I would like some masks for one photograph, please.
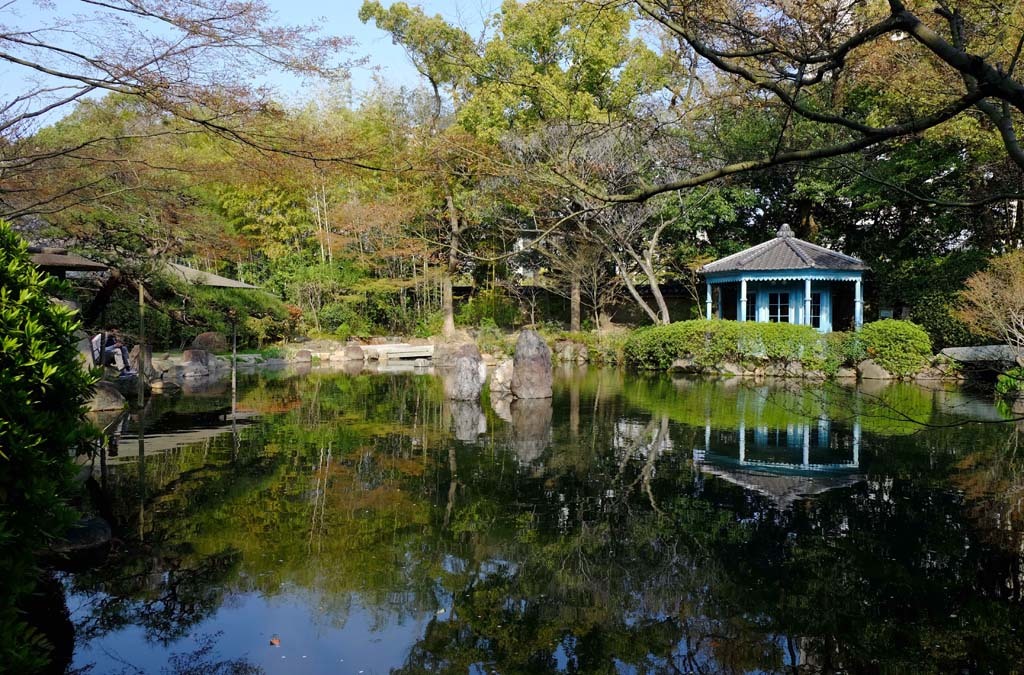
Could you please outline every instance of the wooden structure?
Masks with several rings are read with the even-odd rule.
[[[99,272],[106,271],[109,267],[102,263],[96,262],[62,248],[29,246],[28,250],[31,262],[40,269],[52,275],[62,279],[66,278],[66,273],[70,271]]]
[[[369,345],[361,346],[367,360],[385,361],[403,359],[416,359],[420,358],[429,359],[433,357],[434,349],[433,345],[411,345],[404,343],[395,343],[391,344]]]
[[[858,330],[863,323],[863,273],[868,269],[862,260],[796,238],[788,225],[782,225],[775,238],[703,266],[700,270],[706,281],[706,316],[746,321],[792,323],[809,325],[824,333],[851,327]],[[713,311],[715,290],[718,296],[717,313]],[[849,301],[849,286],[852,285],[852,307]]]

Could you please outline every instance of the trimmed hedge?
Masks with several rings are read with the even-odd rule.
[[[763,323],[697,319],[660,326],[647,327],[636,330],[626,342],[624,351],[627,363],[639,368],[665,370],[677,359],[688,358],[700,367],[713,368],[724,362],[747,363],[801,363],[806,369],[824,370],[828,365],[827,343],[819,333],[809,326],[780,323]]]
[[[726,362],[750,366],[773,364],[800,364],[804,369],[832,374],[842,365],[854,365],[865,358],[871,358],[896,376],[908,376],[923,367],[931,356],[931,345],[927,334],[919,327],[908,321],[886,320],[865,325],[860,332],[821,334],[809,326],[780,323],[764,323],[698,319],[637,329],[627,339],[624,350],[626,364],[643,369],[667,370],[678,359],[688,359],[701,368],[713,369]]]
[[[927,333],[919,326],[909,321],[885,319],[864,325],[858,335],[863,344],[866,355],[892,374],[902,377],[913,374],[925,366],[932,355],[931,341]]]

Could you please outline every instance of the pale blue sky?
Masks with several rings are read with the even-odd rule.
[[[358,12],[363,0],[336,0],[330,3],[319,0],[265,0],[277,13],[280,24],[307,24],[323,18],[327,34],[352,36],[358,43],[351,53],[353,58],[367,57],[367,66],[354,69],[351,74],[353,87],[356,92],[366,91],[372,86],[375,73],[390,84],[398,86],[414,86],[420,83],[417,73],[410,64],[403,50],[392,43],[389,35],[375,27],[372,22],[365,25],[358,20]],[[440,14],[449,21],[465,29],[476,38],[482,30],[485,20],[500,8],[500,0],[406,0],[409,4],[421,6],[429,14]],[[390,5],[392,0],[381,0],[382,4]]]
[[[356,96],[372,88],[375,76],[392,86],[412,87],[422,83],[401,47],[392,44],[390,36],[371,24],[365,25],[357,19],[362,0],[264,0],[277,16],[275,23],[283,25],[321,25],[325,34],[352,37],[357,42],[348,55],[351,60],[366,59],[366,64],[351,70],[352,91]],[[55,16],[70,19],[79,13],[91,13],[94,9],[73,0],[14,0],[0,5],[0,23],[21,29],[51,26]],[[485,20],[501,7],[499,0],[413,0],[408,4],[418,4],[429,14],[440,14],[449,21],[464,28],[475,37],[482,32]],[[28,70],[8,65],[0,65],[0,104],[24,92],[29,85],[25,78],[33,76]],[[278,89],[286,101],[297,102],[309,94],[296,81],[281,74],[267,71],[265,83]],[[61,107],[38,121],[49,122],[70,112],[70,107]],[[381,0],[383,4],[390,5],[393,0]]]

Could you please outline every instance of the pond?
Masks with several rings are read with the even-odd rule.
[[[1012,671],[1024,662],[1021,533],[1024,475],[1017,430],[990,403],[953,388],[900,385],[863,389],[818,383],[691,380],[583,368],[557,372],[554,399],[502,405],[446,402],[437,377],[411,374],[277,373],[241,379],[234,408],[229,388],[152,401],[146,410],[125,420],[115,454],[94,460],[119,540],[104,565],[62,576],[76,636],[74,667],[92,672],[415,673],[905,672]]]

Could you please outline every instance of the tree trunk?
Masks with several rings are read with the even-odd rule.
[[[455,334],[454,309],[452,281],[457,269],[460,226],[459,217],[455,209],[453,196],[449,193],[446,197],[450,229],[450,244],[447,268],[442,280],[442,306],[444,318],[443,329],[443,337],[450,338]]]
[[[570,332],[578,332],[581,330],[581,283],[578,275],[573,275],[571,280],[570,303]]]
[[[650,288],[658,309],[658,317],[657,322],[667,326],[671,321],[666,303],[663,295],[660,290],[660,285],[657,280],[651,261],[647,259],[643,266],[643,272],[647,275]]]
[[[105,309],[110,300],[115,290],[122,284],[124,280],[119,270],[111,268],[107,279],[102,286],[93,299],[82,313],[82,320],[83,326],[88,327],[92,326]]]

